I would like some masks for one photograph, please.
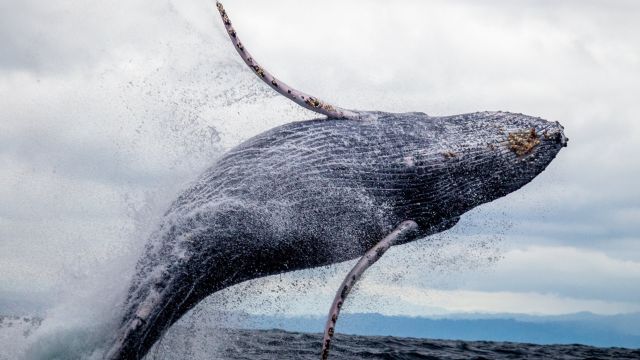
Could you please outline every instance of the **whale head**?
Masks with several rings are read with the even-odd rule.
[[[415,167],[420,182],[417,188],[409,195],[419,199],[428,199],[422,205],[428,209],[440,209],[438,216],[446,218],[455,218],[474,207],[494,200],[517,190],[528,183],[545,170],[562,148],[567,146],[568,139],[565,135],[563,126],[556,122],[526,115],[503,112],[481,112],[469,114],[441,117],[414,114],[410,116],[415,125],[406,132],[411,132],[419,148],[411,151],[406,162]]]

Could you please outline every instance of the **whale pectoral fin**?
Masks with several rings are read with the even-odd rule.
[[[359,119],[362,117],[359,112],[334,106],[318,98],[295,89],[277,79],[269,72],[258,64],[241,42],[236,31],[233,27],[226,11],[221,3],[217,2],[216,4],[228,34],[237,51],[243,60],[260,79],[277,92],[301,106],[307,109],[327,116],[333,118]]]
[[[331,340],[334,334],[335,327],[340,310],[348,294],[365,271],[372,265],[381,258],[384,253],[393,245],[400,241],[410,233],[417,229],[418,225],[413,221],[409,220],[403,222],[388,235],[369,250],[365,254],[356,264],[344,279],[334,298],[325,327],[324,334],[321,357],[323,359],[327,359]]]

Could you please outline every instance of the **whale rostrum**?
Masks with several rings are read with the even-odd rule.
[[[567,143],[562,125],[539,118],[506,112],[485,112],[435,117],[418,112],[404,113],[345,110],[291,88],[259,66],[240,42],[225,9],[218,2],[218,9],[235,48],[254,73],[278,92],[305,107],[329,117],[289,123],[259,134],[230,150],[216,161],[171,204],[158,227],[150,235],[123,304],[121,320],[105,355],[105,359],[141,359],[173,323],[207,296],[235,284],[265,276],[328,265],[360,258],[339,289],[329,314],[321,356],[326,358],[340,307],[355,282],[388,248],[444,231],[454,226],[463,214],[479,205],[495,200],[521,188],[543,171]]]

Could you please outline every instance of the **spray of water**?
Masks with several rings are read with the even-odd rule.
[[[8,321],[0,329],[0,358],[69,359],[98,357],[97,352],[120,314],[121,304],[143,245],[177,192],[231,145],[279,122],[287,122],[287,116],[276,117],[276,113],[296,116],[289,105],[278,105],[266,86],[254,82],[253,75],[243,69],[224,36],[204,10],[173,3],[154,5],[151,1],[139,0],[130,6],[148,9],[147,23],[132,24],[121,34],[113,35],[114,30],[105,19],[97,24],[83,24],[92,31],[110,34],[113,50],[99,60],[93,59],[76,74],[72,72],[63,77],[46,75],[22,80],[25,84],[24,104],[16,104],[15,116],[43,138],[51,140],[50,148],[56,151],[47,161],[53,165],[49,176],[28,178],[33,195],[25,191],[22,198],[37,197],[37,189],[46,188],[58,208],[39,209],[39,213],[73,224],[73,220],[54,213],[61,207],[67,212],[82,213],[82,205],[72,200],[80,197],[92,207],[104,207],[109,219],[97,217],[80,226],[57,227],[54,233],[32,234],[28,240],[37,252],[54,237],[57,245],[49,257],[54,261],[41,265],[46,271],[43,282],[47,286],[37,321],[10,327],[27,335],[14,338],[6,332]],[[46,168],[49,164],[34,158],[29,160],[34,168]],[[266,119],[260,126],[248,127],[246,123],[256,118]],[[70,10],[82,15],[84,7]],[[57,91],[46,92],[41,89],[49,87]],[[132,32],[149,36],[133,37]],[[56,66],[65,67],[62,58]],[[89,47],[86,52],[100,51]],[[207,8],[213,16],[215,8]],[[114,26],[121,25],[116,17]]]

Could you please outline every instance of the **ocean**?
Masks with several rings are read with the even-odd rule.
[[[640,359],[640,349],[602,348],[580,345],[543,345],[503,342],[440,340],[377,336],[361,336],[337,334],[334,339],[330,353],[330,359],[354,360],[359,359],[401,360],[420,359],[444,359],[448,360],[461,359],[635,359]],[[211,338],[215,337],[215,351],[211,351],[210,358],[221,359],[264,360],[270,359],[293,360],[319,359],[322,334],[300,333],[274,330],[226,330],[221,333],[210,333]],[[163,340],[146,358],[171,360],[176,359],[190,359],[189,353],[183,352],[184,348],[180,343],[185,340],[174,337],[170,340]]]
[[[640,350],[615,347],[604,348],[576,344],[566,345],[544,345],[510,342],[441,340],[386,336],[368,336],[346,335],[338,333],[334,338],[329,359],[355,360],[360,359],[395,359],[399,360],[422,359],[477,359],[640,359]],[[318,333],[289,332],[277,329],[261,330],[209,328],[185,326],[175,326],[146,356],[145,360],[237,360],[293,360],[320,359],[322,334]],[[21,344],[27,345],[43,322],[39,317],[0,316],[0,360],[32,359],[61,360],[74,360],[101,359],[100,352],[94,352],[91,348],[94,339],[84,336],[79,332],[72,336],[63,336],[34,352],[23,352],[28,347],[15,346]]]

